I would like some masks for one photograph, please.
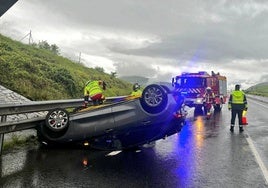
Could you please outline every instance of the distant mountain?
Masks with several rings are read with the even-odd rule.
[[[257,84],[253,86],[252,86],[246,90],[245,91],[246,93],[255,95],[266,96],[268,97],[268,82],[264,82],[262,83]]]
[[[121,76],[123,77],[119,77],[119,79],[132,83],[132,84],[137,83],[141,85],[142,86],[144,86],[148,84],[149,78],[138,76]]]

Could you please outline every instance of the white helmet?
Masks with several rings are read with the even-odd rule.
[[[133,86],[133,90],[136,91],[139,89],[140,89],[140,85],[137,83],[136,82]]]
[[[207,87],[206,90],[207,91],[211,91],[211,87]]]

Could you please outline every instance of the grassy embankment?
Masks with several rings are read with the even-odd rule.
[[[108,83],[108,88],[105,92],[105,96],[115,96],[126,95],[130,93],[132,85],[128,82],[118,79],[113,75],[104,73],[102,67],[89,68],[80,63],[74,62],[64,57],[57,55],[46,49],[40,49],[34,46],[23,44],[6,37],[0,35],[0,76],[1,74],[0,85],[1,85],[18,93],[32,100],[53,100],[60,99],[81,98],[83,95],[83,90],[85,83],[89,80],[101,78]]]
[[[107,89],[104,93],[107,97],[112,96],[120,96],[129,94],[132,89],[132,84],[128,82],[116,78],[114,74],[108,74],[104,72],[102,67],[89,68],[80,63],[74,62],[64,57],[58,55],[46,49],[40,49],[33,45],[21,44],[23,43],[11,39],[0,34],[0,85],[14,91],[23,96],[35,101],[64,99],[79,98],[83,98],[83,90],[85,83],[89,80],[101,78],[106,81],[108,85]],[[16,146],[20,146],[36,139],[31,137],[22,137],[14,135],[8,142],[4,143],[4,150]]]
[[[247,90],[244,91],[248,94],[250,94],[255,95],[268,97],[268,82],[263,82],[265,83],[260,83],[247,89]]]

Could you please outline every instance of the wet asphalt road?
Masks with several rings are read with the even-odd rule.
[[[192,112],[190,111],[188,121],[180,133],[156,142],[155,146],[143,148],[135,151],[120,151],[114,152],[100,151],[77,148],[68,148],[44,150],[37,147],[6,153],[1,157],[0,187],[106,187],[125,187],[129,188],[134,187],[166,187],[170,188],[181,187],[193,188],[198,187],[229,187],[227,188],[267,187],[268,149],[267,109],[268,105],[260,102],[249,100],[248,120],[249,124],[245,129],[245,133],[239,133],[237,125],[233,134],[229,132],[230,113],[225,105],[221,113],[214,114],[210,120],[207,120],[202,117],[192,118]]]

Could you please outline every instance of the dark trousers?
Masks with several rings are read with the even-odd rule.
[[[238,114],[239,126],[242,126],[242,116],[243,110],[237,110],[233,109],[235,110],[232,109],[231,114],[231,125],[235,125],[236,114],[237,116]]]

